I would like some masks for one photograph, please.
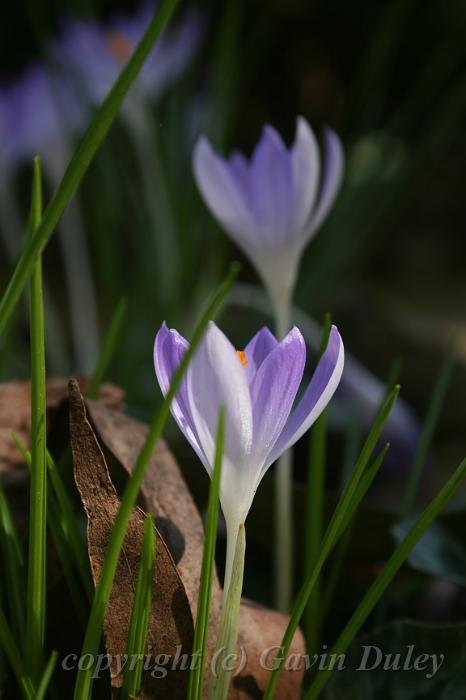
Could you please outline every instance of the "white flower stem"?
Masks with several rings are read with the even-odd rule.
[[[276,516],[275,521],[276,525],[275,542],[275,604],[277,609],[287,613],[291,606],[293,587],[294,558],[293,553],[292,487],[292,450],[287,450],[280,458],[277,463],[275,489]],[[289,296],[283,296],[274,304],[275,310],[276,332],[279,340],[283,339],[290,329],[291,304]]]
[[[225,579],[224,600],[216,647],[212,660],[210,680],[208,694],[208,700],[226,700],[231,680],[236,664],[236,648],[238,633],[240,606],[243,583],[246,536],[244,524],[240,524],[238,531],[229,529],[227,536],[228,541],[234,533],[233,544],[229,540],[227,544],[227,570],[229,570],[229,580]],[[229,564],[228,559],[234,551],[233,562]]]
[[[237,540],[240,523],[239,519],[228,517],[226,520],[227,537],[225,570],[223,586],[223,590],[226,592],[229,587],[231,579],[235,556],[236,550]]]

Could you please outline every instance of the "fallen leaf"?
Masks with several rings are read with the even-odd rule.
[[[192,612],[195,619],[204,540],[204,530],[200,515],[179,468],[165,442],[161,440],[157,445],[146,473],[141,492],[144,509],[153,514],[176,563],[189,599]],[[268,681],[270,671],[261,667],[261,656],[265,650],[280,644],[289,619],[286,615],[263,608],[243,599],[240,618],[239,649],[244,648],[247,659],[246,666],[234,680],[230,689],[229,700],[260,700]],[[131,473],[138,455],[147,435],[147,426],[119,412],[115,411],[93,401],[87,401],[89,415],[101,442],[128,473]],[[294,700],[300,697],[304,669],[283,673],[275,695],[276,700]],[[217,575],[214,571],[212,604],[207,662],[211,661],[223,596]],[[289,654],[302,655],[306,652],[302,633],[297,631]],[[269,669],[273,664],[274,654],[270,653],[267,659]]]
[[[30,446],[31,414],[31,381],[11,381],[0,385],[0,477],[2,481],[10,483],[24,480],[27,473],[23,460],[11,435],[13,429],[27,445]],[[47,412],[49,425],[53,420],[68,395],[67,380],[60,378],[49,378],[47,382]],[[104,383],[99,394],[98,401],[112,408],[122,408],[124,392],[114,385]],[[88,379],[84,379],[79,381],[85,392],[89,383]]]
[[[70,409],[70,433],[76,483],[88,518],[88,548],[94,584],[99,580],[112,527],[120,505],[119,498],[111,480],[105,459],[93,430],[86,416],[86,408],[77,381],[71,380],[69,393]],[[177,568],[161,534],[156,528],[157,550],[156,563],[153,584],[153,598],[150,616],[146,654],[165,654],[172,658],[180,654],[189,654],[192,648],[193,636],[193,621],[188,599]],[[131,515],[104,623],[104,633],[107,652],[112,658],[111,671],[113,689],[122,687],[123,675],[116,660],[124,658],[142,544],[144,521],[144,512],[136,507]],[[151,669],[143,674],[141,694],[141,700],[173,700],[186,698],[188,675],[181,670],[168,672],[166,678],[155,678],[150,674],[154,667],[151,661]]]

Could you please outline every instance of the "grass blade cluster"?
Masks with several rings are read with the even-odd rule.
[[[312,571],[307,577],[293,607],[290,620],[281,644],[281,653],[276,665],[271,674],[267,688],[264,695],[264,700],[272,700],[290,646],[314,586],[331,551],[342,534],[344,529],[355,512],[355,503],[360,502],[364,494],[360,485],[361,479],[398,395],[400,386],[396,386],[392,391],[377,415],[372,428],[360,454],[350,479],[344,489],[335,510],[320,549],[318,558]]]
[[[364,622],[372,611],[395,576],[417,543],[444,507],[455,494],[466,475],[466,458],[459,466],[450,479],[426,508],[392,555],[366,594],[333,647],[330,654],[340,654],[344,653]],[[305,697],[305,700],[315,700],[318,696],[330,678],[330,671],[320,671],[317,675]]]
[[[70,591],[77,613],[85,625],[89,606],[93,596],[93,587],[88,559],[84,541],[79,530],[78,524],[73,513],[73,508],[52,456],[48,451],[46,457],[47,461],[48,473],[51,479],[52,490],[48,489],[47,498],[47,521],[63,569],[63,573]],[[19,436],[12,430],[12,436],[27,466],[31,471],[31,454]]]

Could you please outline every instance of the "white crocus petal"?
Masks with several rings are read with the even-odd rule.
[[[338,193],[342,181],[344,166],[344,154],[341,141],[333,130],[327,128],[324,133],[325,149],[324,162],[325,164],[322,179],[321,189],[317,206],[311,216],[306,233],[306,242],[314,235],[327,215]]]
[[[243,248],[247,254],[251,244],[250,237],[255,228],[255,224],[243,201],[242,195],[234,178],[229,171],[227,165],[213,150],[209,142],[204,136],[197,141],[194,151],[193,162],[193,168],[196,181],[205,201],[213,214],[231,235],[239,246]]]
[[[291,161],[293,192],[293,203],[289,228],[291,236],[296,236],[302,232],[309,219],[311,210],[314,206],[318,190],[320,175],[320,159],[318,143],[307,121],[302,117],[298,117],[297,122],[295,140],[291,149]]]
[[[249,498],[251,480],[250,475],[250,457],[253,435],[252,408],[246,374],[239,358],[232,344],[213,322],[210,322],[203,341],[190,366],[187,377],[188,397],[192,416],[201,447],[209,462],[211,469],[214,461],[216,436],[220,407],[225,406],[225,443],[222,472],[221,499],[225,517],[243,509],[243,500]]]

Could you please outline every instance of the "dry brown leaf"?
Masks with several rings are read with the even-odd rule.
[[[174,458],[164,441],[160,441],[156,447],[141,489],[144,509],[153,514],[179,570],[195,617],[204,539],[204,530],[200,515]],[[229,695],[229,700],[257,700],[261,698],[269,677],[269,671],[261,667],[260,659],[263,650],[280,644],[288,622],[288,616],[254,605],[243,599],[240,621],[239,645],[246,650],[247,665],[238,677],[234,679]],[[87,401],[89,415],[101,441],[129,474],[133,467],[147,434],[147,426],[96,402]],[[303,674],[302,670],[283,673],[275,696],[276,700],[296,700],[300,695]],[[222,592],[216,572],[214,576],[210,628],[208,662],[212,654],[222,601]],[[289,653],[301,655],[306,652],[302,633],[297,632]],[[268,663],[272,665],[274,655],[271,653]]]
[[[99,580],[110,534],[120,503],[108,471],[104,456],[91,426],[87,419],[85,405],[77,381],[71,380],[70,385],[70,432],[76,483],[88,518],[88,547],[94,583]],[[156,529],[157,549],[155,573],[153,581],[153,601],[150,615],[147,654],[166,654],[173,658],[177,653],[190,653],[193,640],[193,621],[186,592],[173,559],[160,533]],[[104,624],[104,631],[107,652],[114,660],[111,666],[113,688],[121,687],[124,675],[119,671],[117,659],[122,659],[126,652],[126,644],[143,539],[144,514],[141,509],[135,508],[130,519],[122,552],[116,574]],[[179,672],[169,672],[166,678],[153,678],[149,672],[143,674],[141,699],[173,700],[186,698],[188,674]]]
[[[11,431],[15,430],[26,445],[30,446],[31,412],[30,398],[31,394],[31,381],[13,381],[0,384],[0,475],[3,481],[7,480],[11,482],[23,479],[27,472],[25,468],[21,469],[23,461],[16,445],[11,436]],[[67,398],[68,391],[67,380],[60,378],[49,378],[47,382],[47,401],[48,421],[52,420],[55,413]],[[112,384],[104,384],[101,389],[98,400],[113,408],[122,408],[124,392]],[[84,391],[89,383],[89,380],[82,380],[81,385]]]

